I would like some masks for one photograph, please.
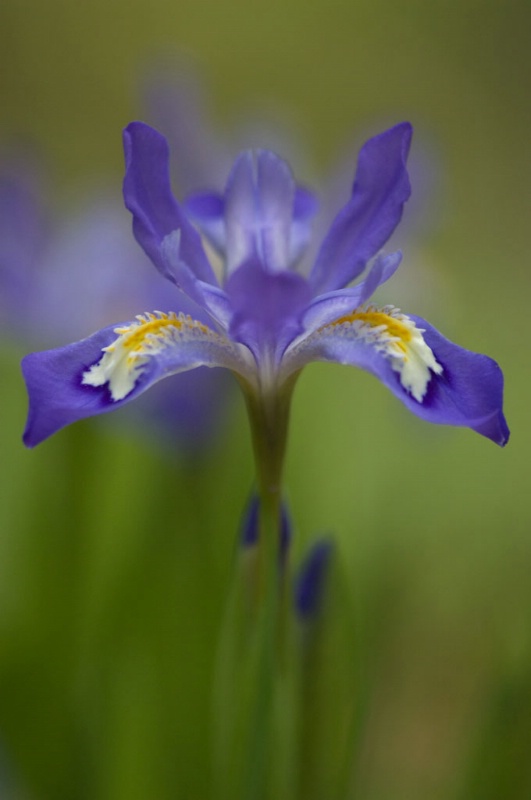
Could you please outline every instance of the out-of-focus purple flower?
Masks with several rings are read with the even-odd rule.
[[[154,307],[164,307],[173,289],[152,267],[132,238],[126,212],[107,192],[93,193],[76,212],[70,213],[60,225],[46,210],[44,182],[36,179],[35,167],[30,158],[11,154],[2,158],[0,169],[0,324],[6,337],[35,346],[52,346],[69,339],[79,338],[119,317],[128,318],[147,302]],[[204,369],[173,378],[166,384],[161,384],[131,412],[136,426],[159,438],[178,442],[187,452],[199,450],[211,440],[218,426],[231,388],[229,376]],[[179,310],[208,322],[208,316],[183,294],[178,300]]]
[[[181,207],[174,198],[169,181],[169,151],[165,138],[144,123],[132,123],[124,132],[126,163],[123,197],[132,214],[135,237],[161,273],[207,315],[209,322],[182,313],[170,303],[117,325],[111,325],[74,345],[29,355],[22,362],[31,404],[24,440],[31,447],[69,423],[123,406],[165,376],[202,366],[224,367],[236,374],[248,397],[260,398],[266,405],[288,396],[301,369],[310,361],[327,361],[359,367],[376,375],[414,414],[430,422],[468,427],[502,445],[509,439],[502,407],[503,376],[498,366],[492,359],[452,344],[420,317],[405,314],[393,306],[377,307],[369,302],[374,291],[394,274],[401,261],[401,253],[379,253],[400,220],[410,189],[406,163],[412,132],[409,123],[402,123],[369,140],[361,150],[351,195],[330,226],[309,269],[302,262],[317,204],[312,194],[295,183],[287,163],[269,151],[247,151],[238,156],[223,193],[207,192],[192,197]],[[207,256],[198,228],[218,255],[219,265]],[[351,287],[371,262],[366,278]]]

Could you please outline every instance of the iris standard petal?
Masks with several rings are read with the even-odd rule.
[[[112,410],[133,399],[163,377],[202,366],[227,368],[248,377],[248,364],[245,349],[211,330],[206,326],[182,314],[156,312],[137,317],[135,321],[119,326],[110,326],[79,342],[58,349],[30,354],[23,359],[22,366],[29,396],[29,414],[23,442],[28,446],[33,447],[64,426],[78,420]]]
[[[295,191],[295,185],[288,164],[268,150],[245,151],[237,160],[227,182],[224,205],[226,241],[227,271],[229,275],[242,264],[253,258],[259,258],[268,270],[275,271],[288,268],[290,261],[290,237]]]
[[[382,309],[362,308],[319,329],[289,352],[284,359],[284,372],[285,376],[311,361],[330,361],[362,368],[374,374],[416,415],[432,423],[469,427],[502,446],[508,441],[509,431],[502,411],[503,393],[503,375],[496,362],[486,356],[463,349],[446,339],[423,319],[405,315],[389,306]]]
[[[194,221],[218,253],[225,255],[226,251],[225,199],[220,195],[215,193],[201,193],[192,195],[185,201],[184,208],[188,217]],[[285,208],[288,219],[293,215],[289,233],[288,252],[286,257],[284,240],[281,236],[283,258],[287,258],[286,266],[293,266],[303,254],[311,238],[311,224],[318,208],[317,200],[310,191],[302,187],[296,187],[293,200],[293,209]],[[259,248],[255,247],[251,223],[244,232],[237,228],[231,231],[234,238],[232,242],[234,263],[237,264],[242,254],[251,253]]]
[[[161,244],[168,235],[176,231],[180,231],[180,254],[182,259],[198,278],[209,283],[217,283],[214,273],[203,249],[199,234],[188,220],[172,194],[169,175],[169,149],[165,138],[150,126],[139,122],[132,122],[123,133],[126,170],[123,186],[125,205],[133,215],[133,228],[136,239],[160,271],[175,283],[176,278],[161,249]]]
[[[402,216],[403,205],[410,195],[410,186],[406,166],[406,162],[412,135],[412,129],[410,123],[402,123],[369,140],[360,151],[355,179],[350,200],[336,217],[319,250],[316,261],[311,273],[311,282],[316,292],[326,292],[344,287],[360,275],[368,261],[382,248],[396,227]]]

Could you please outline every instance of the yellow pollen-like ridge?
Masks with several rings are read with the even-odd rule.
[[[355,310],[351,313],[343,316],[331,323],[334,326],[358,321],[371,327],[376,328],[384,328],[388,335],[399,340],[396,344],[405,348],[405,343],[411,342],[412,336],[411,329],[405,324],[395,317],[389,314],[384,310],[380,310],[370,307],[364,310]]]
[[[424,329],[417,327],[414,321],[395,307],[388,305],[380,308],[370,305],[360,307],[324,326],[317,331],[318,335],[338,335],[356,339],[374,347],[376,351],[389,359],[392,369],[399,373],[402,386],[419,402],[423,402],[432,374],[439,375],[443,372],[443,368],[438,362],[433,352],[423,337]]]
[[[100,360],[83,373],[82,384],[96,386],[108,385],[111,396],[114,401],[122,400],[131,392],[151,357],[159,354],[167,347],[177,346],[181,341],[192,341],[196,339],[218,344],[221,336],[202,323],[183,313],[154,311],[137,316],[135,321],[130,325],[115,328],[116,339],[103,349]]]
[[[162,340],[176,331],[180,331],[184,328],[191,330],[197,330],[206,333],[209,329],[204,325],[188,315],[173,313],[158,312],[137,315],[136,322],[129,326],[116,328],[114,332],[122,337],[121,346],[125,349],[130,351],[132,356],[136,353],[141,353],[145,345],[154,339]],[[112,344],[103,350],[111,352],[116,345]]]

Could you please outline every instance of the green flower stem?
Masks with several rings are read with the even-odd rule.
[[[250,711],[246,766],[243,797],[258,800],[270,796],[272,775],[270,766],[274,763],[275,715],[275,693],[279,675],[279,661],[282,633],[281,572],[279,568],[282,489],[282,476],[287,440],[291,397],[296,377],[280,390],[258,394],[247,387],[245,394],[250,424],[256,469],[257,488],[260,500],[259,525],[254,591],[255,630],[251,633],[256,649],[256,684]]]
[[[280,525],[282,501],[282,476],[287,442],[291,401],[293,390],[299,374],[297,371],[279,387],[274,384],[259,389],[238,378],[243,390],[249,419],[256,473],[257,490],[260,502],[258,554],[254,579],[256,608],[260,607],[267,595],[268,589],[272,584],[276,588],[280,539]]]

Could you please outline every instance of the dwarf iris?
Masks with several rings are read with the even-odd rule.
[[[178,313],[170,307],[145,311],[133,319],[109,326],[75,344],[26,356],[22,364],[31,403],[24,441],[32,447],[72,421],[115,409],[130,401],[164,377],[203,366],[227,368],[239,379],[250,413],[260,487],[278,493],[286,437],[291,391],[302,368],[311,361],[327,361],[356,366],[375,374],[414,414],[430,422],[469,427],[503,446],[509,437],[502,409],[503,376],[497,364],[490,358],[464,349],[449,341],[423,319],[390,306],[378,307],[370,302],[372,295],[399,268],[401,253],[380,253],[398,223],[411,190],[406,165],[412,132],[410,124],[402,123],[369,140],[361,149],[351,196],[332,222],[312,265],[305,264],[304,257],[317,204],[313,194],[296,183],[287,163],[270,151],[244,151],[233,165],[224,193],[208,192],[190,196],[184,204],[177,203],[170,188],[168,146],[163,136],[146,124],[134,122],[124,132],[126,167],[123,198],[132,215],[134,236],[161,273],[197,307],[197,314]],[[369,265],[367,276],[353,285]]]

